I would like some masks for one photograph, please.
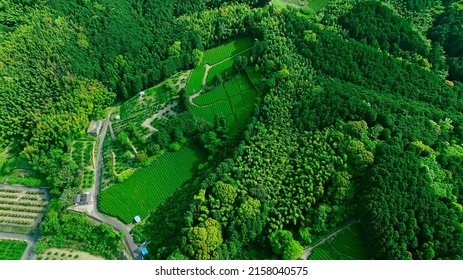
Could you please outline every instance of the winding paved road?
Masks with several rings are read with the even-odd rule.
[[[132,228],[114,219],[109,217],[98,211],[97,203],[99,196],[99,192],[101,184],[101,177],[103,161],[103,153],[102,155],[104,141],[108,128],[110,121],[111,113],[115,110],[113,109],[108,116],[104,121],[102,129],[100,133],[96,167],[95,172],[93,191],[94,197],[93,204],[92,202],[93,208],[90,212],[90,216],[96,220],[102,221],[115,228],[116,230],[124,232],[126,244],[131,253],[133,258],[136,259],[138,258],[138,247],[134,241],[132,236],[130,235],[130,231]]]
[[[97,204],[99,197],[99,193],[101,185],[101,179],[103,160],[103,153],[102,155],[104,141],[110,122],[110,118],[112,113],[115,109],[112,109],[107,118],[103,121],[103,125],[100,132],[99,137],[99,141],[96,165],[94,179],[94,186],[88,191],[92,193],[93,201],[91,204],[74,207],[72,207],[74,211],[85,210],[89,216],[91,218],[99,222],[104,222],[116,229],[118,231],[124,232],[124,236],[125,242],[133,259],[140,259],[139,246],[134,242],[133,237],[129,234],[132,227],[124,224],[115,219],[108,216],[98,211]]]

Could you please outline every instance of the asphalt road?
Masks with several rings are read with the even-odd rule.
[[[108,216],[98,211],[97,205],[98,205],[99,194],[101,183],[101,179],[103,160],[103,153],[102,155],[104,141],[110,122],[110,118],[112,113],[114,109],[108,114],[108,116],[104,121],[99,137],[99,142],[97,158],[95,170],[94,184],[91,192],[93,195],[93,202],[88,208],[89,216],[96,220],[100,222],[104,222],[113,227],[118,231],[124,232],[126,245],[134,259],[139,259],[139,249],[138,245],[134,242],[133,238],[130,234],[131,227],[124,224],[115,219]]]

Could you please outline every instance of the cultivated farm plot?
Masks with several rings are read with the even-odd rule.
[[[213,123],[217,117],[218,118],[224,117],[227,119],[227,123],[230,124],[234,124],[233,112],[229,102],[228,100],[226,101],[217,102],[209,106],[205,107],[194,107],[192,108],[195,115],[196,115],[211,123]],[[231,120],[232,122],[229,121]]]
[[[42,254],[38,255],[37,259],[40,260],[105,260],[102,257],[89,254],[89,253],[81,251],[77,251],[73,249],[51,248],[45,250]]]
[[[325,243],[313,249],[312,253],[309,257],[310,260],[365,260],[370,258],[370,253],[369,253],[367,244],[362,236],[360,227],[357,223],[352,225],[336,235],[332,240],[329,240]]]
[[[1,239],[0,242],[0,260],[20,260],[24,252],[27,247],[27,242],[25,241],[17,240],[5,239]]]
[[[203,65],[196,67],[191,73],[191,74],[188,85],[186,89],[187,94],[191,95],[197,92],[201,91],[201,90],[203,86],[202,84],[204,76],[206,72],[206,68],[205,65]]]
[[[43,215],[46,205],[48,204],[47,195],[43,190],[29,190],[25,188],[11,187],[0,187],[0,232],[9,232],[27,234],[35,227]]]
[[[208,92],[206,92],[193,99],[193,103],[202,107],[194,107],[192,108],[195,115],[200,117],[209,122],[213,123],[216,118],[224,117],[228,123],[232,135],[234,134],[246,126],[257,98],[257,93],[247,75],[243,73],[240,73],[228,81]]]
[[[71,157],[73,161],[77,164],[78,168],[78,175],[77,182],[79,186],[83,189],[91,188],[93,184],[94,172],[93,160],[92,160],[95,141],[85,141],[80,140],[73,142],[72,147]]]
[[[194,99],[194,103],[199,106],[204,106],[213,104],[219,102],[223,101],[227,101],[227,94],[225,90],[224,86],[220,85],[221,86],[216,87],[210,91],[202,94],[195,98]]]
[[[133,219],[136,215],[145,218],[165,199],[190,178],[191,178],[196,171],[197,166],[205,160],[205,156],[196,146],[185,146],[174,152],[169,152],[159,157],[152,165],[138,170],[129,178],[126,181],[103,190],[100,194],[99,207],[101,211],[117,218],[127,224],[131,223]]]
[[[206,83],[208,86],[212,86],[214,82],[214,78],[220,74],[223,78],[227,78],[237,74],[233,67],[234,62],[235,58],[231,58],[213,66],[209,71],[207,77]],[[242,56],[249,57],[251,52],[251,50],[247,50],[240,55]]]
[[[218,63],[234,55],[239,53],[244,50],[252,47],[254,40],[250,38],[244,38],[235,40],[215,48],[210,49],[205,51],[205,63],[211,65]]]

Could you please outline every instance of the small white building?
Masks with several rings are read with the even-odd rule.
[[[87,134],[98,136],[102,123],[101,121],[92,121],[90,124],[88,129],[87,130]]]
[[[144,91],[141,91],[139,94],[140,97],[144,97],[145,93]]]
[[[141,221],[141,217],[138,215],[134,217],[134,221],[137,223],[139,223]]]
[[[116,121],[119,121],[121,119],[120,115],[116,115],[115,118]]]
[[[76,206],[79,205],[86,205],[91,203],[92,202],[92,198],[90,193],[88,192],[84,192],[86,193],[76,195],[74,199],[74,202]]]

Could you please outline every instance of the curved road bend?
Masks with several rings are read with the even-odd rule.
[[[124,232],[126,245],[134,259],[138,259],[138,245],[134,242],[133,238],[130,234],[131,227],[124,224],[98,211],[97,204],[101,183],[102,164],[103,158],[102,154],[104,141],[110,122],[110,118],[112,113],[115,109],[112,109],[107,118],[103,121],[103,125],[99,137],[99,141],[97,158],[94,179],[94,184],[90,192],[93,193],[93,203],[89,205],[87,209],[90,217],[100,222],[104,222],[116,229],[118,231]]]

